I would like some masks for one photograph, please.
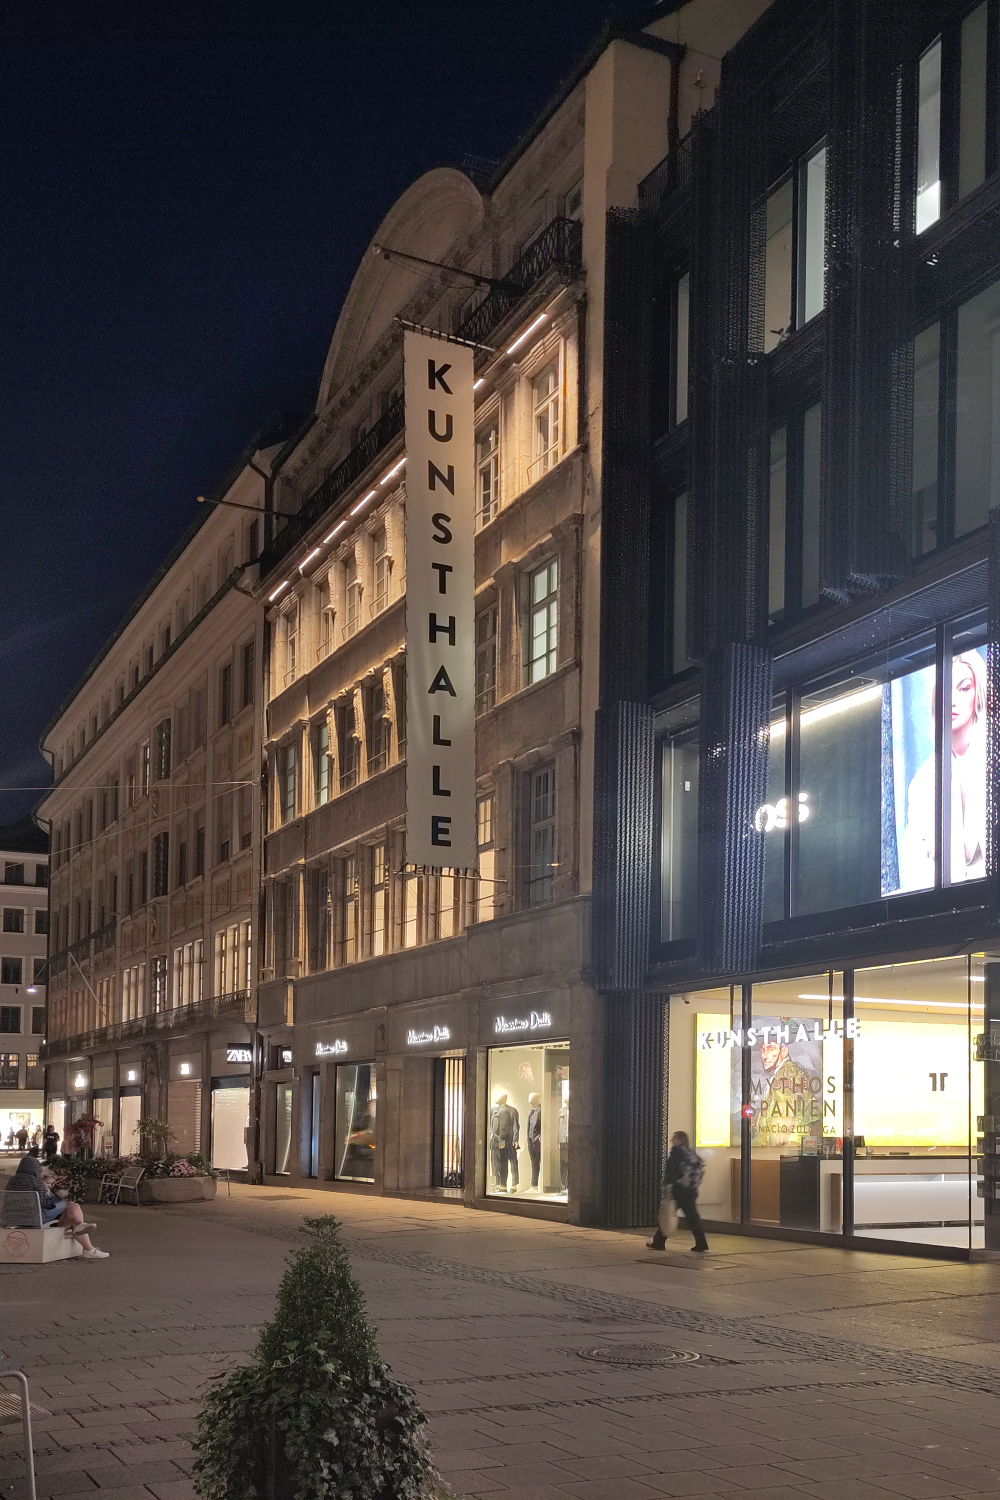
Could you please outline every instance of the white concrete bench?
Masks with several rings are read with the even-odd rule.
[[[42,1264],[81,1256],[83,1251],[75,1236],[68,1234],[59,1221],[43,1226],[40,1198],[32,1191],[4,1191],[0,1201],[0,1263]]]

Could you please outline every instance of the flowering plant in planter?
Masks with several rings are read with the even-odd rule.
[[[191,1178],[199,1175],[194,1166],[188,1161],[182,1158],[178,1158],[172,1162],[167,1175],[173,1178]]]

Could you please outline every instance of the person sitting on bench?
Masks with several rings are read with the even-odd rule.
[[[43,1226],[59,1221],[69,1234],[73,1234],[83,1248],[83,1258],[93,1259],[108,1258],[108,1253],[95,1248],[84,1228],[84,1215],[79,1205],[53,1194],[50,1189],[55,1175],[32,1156],[23,1156],[20,1162],[16,1174],[7,1181],[6,1192],[35,1192],[40,1200],[41,1217]]]

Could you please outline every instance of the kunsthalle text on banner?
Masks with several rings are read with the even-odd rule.
[[[409,865],[462,869],[477,868],[475,739],[474,486],[473,350],[407,330],[404,335],[404,380],[406,423],[406,585],[407,635],[406,860]]]

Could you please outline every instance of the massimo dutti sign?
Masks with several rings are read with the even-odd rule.
[[[474,370],[472,349],[408,330],[404,333],[404,376],[407,466],[406,497],[407,718],[406,796],[406,862],[417,867],[475,869],[477,865],[475,802],[474,557]]]

